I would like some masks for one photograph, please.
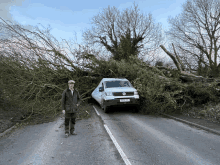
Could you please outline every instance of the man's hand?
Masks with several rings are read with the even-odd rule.
[[[65,110],[62,110],[63,114],[65,114]]]
[[[76,104],[77,108],[76,112],[75,110],[76,113],[79,112],[78,106],[80,105],[78,104]]]

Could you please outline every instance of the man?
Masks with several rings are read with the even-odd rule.
[[[76,117],[76,113],[78,110],[78,106],[79,106],[81,101],[79,93],[74,87],[75,81],[73,80],[69,80],[68,83],[69,88],[65,89],[62,94],[62,104],[61,102],[62,107],[62,111],[65,115],[65,136],[68,137],[69,135],[69,128],[72,135],[76,135],[76,133],[74,131],[75,121]],[[70,124],[69,122],[70,119]]]

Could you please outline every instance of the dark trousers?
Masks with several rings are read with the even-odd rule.
[[[65,113],[65,133],[69,133],[69,128],[70,130],[70,132],[71,134],[74,130],[75,123],[76,117],[76,113]],[[70,124],[69,122],[70,119]],[[70,125],[70,128],[69,127]]]

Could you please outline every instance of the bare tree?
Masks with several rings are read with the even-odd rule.
[[[173,41],[175,41],[178,52],[182,52],[188,56],[196,59],[206,66],[207,66],[212,70],[213,76],[218,76],[218,68],[220,67],[217,60],[219,56],[220,42],[219,37],[220,39],[220,2],[217,0],[188,0],[183,6],[183,12],[175,18],[170,18],[169,21],[171,28],[168,33]]]
[[[89,44],[95,44],[105,48],[112,53],[113,57],[118,57],[119,52],[123,52],[127,55],[137,55],[141,50],[148,51],[152,51],[158,47],[162,40],[162,35],[161,28],[160,24],[155,24],[151,14],[146,15],[141,13],[137,5],[133,4],[135,5],[130,8],[128,8],[121,12],[115,7],[110,7],[106,8],[101,12],[97,15],[92,18],[92,23],[93,27],[85,31],[83,35],[85,41]],[[128,52],[127,48],[126,43],[130,48]]]

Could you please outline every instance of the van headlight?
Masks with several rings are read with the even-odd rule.
[[[134,95],[138,95],[138,92],[136,91],[135,90]]]
[[[112,92],[105,92],[106,96],[113,96]]]

